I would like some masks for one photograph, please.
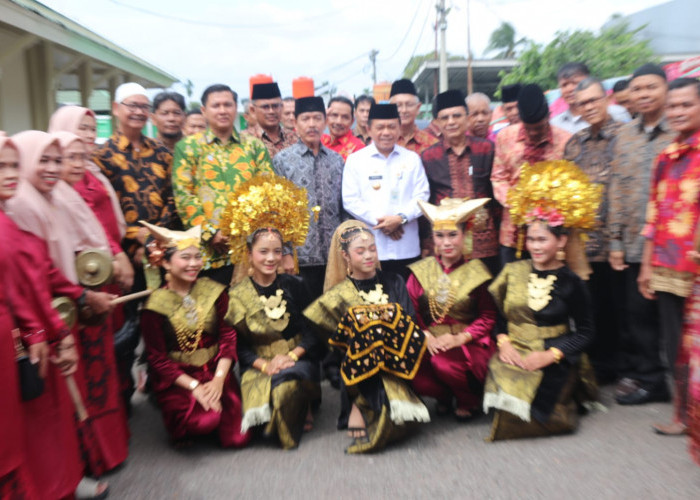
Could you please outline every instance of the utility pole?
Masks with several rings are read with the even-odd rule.
[[[440,39],[440,49],[439,72],[439,88],[440,92],[444,92],[448,90],[447,56],[446,53],[446,34],[447,24],[446,17],[447,11],[445,7],[445,0],[438,0],[437,7],[439,17]]]
[[[372,76],[373,84],[375,84],[375,86],[377,82],[376,73],[376,58],[378,54],[378,50],[374,49],[370,52],[369,57],[372,64]]]
[[[472,62],[471,40],[470,37],[470,0],[467,0],[467,10],[466,8],[467,16],[467,48],[468,52],[467,59],[467,87],[468,95],[471,95],[473,92],[473,85]]]

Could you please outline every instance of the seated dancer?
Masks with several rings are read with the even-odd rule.
[[[532,166],[525,164],[518,184],[507,194],[511,220],[517,225],[527,224],[526,247],[532,258],[507,264],[488,289],[504,317],[499,317],[497,327],[498,354],[491,359],[485,388],[484,409],[496,408],[490,440],[543,436],[573,432],[578,424],[577,404],[596,397],[597,389],[592,369],[584,352],[594,336],[590,296],[579,274],[586,278],[591,269],[585,264],[584,248],[578,230],[590,230],[594,225],[601,192],[575,164],[568,162],[542,162]]]
[[[226,224],[227,230],[231,232],[232,260],[235,264],[249,262],[248,275],[231,289],[229,309],[226,319],[237,330],[243,405],[242,431],[264,424],[264,435],[277,435],[283,449],[297,448],[303,430],[311,430],[313,423],[311,405],[319,403],[321,397],[319,355],[319,341],[302,313],[312,299],[301,277],[288,274],[277,274],[282,261],[283,241],[301,246],[307,236],[309,215],[306,190],[281,177],[263,175],[241,185],[235,191],[233,197],[238,198],[250,193],[251,189],[262,190],[247,206],[247,211],[231,211],[231,223]],[[287,211],[283,206],[287,200],[293,208]]]
[[[240,390],[232,368],[236,360],[236,331],[223,321],[229,305],[225,286],[207,278],[197,278],[203,265],[200,251],[201,229],[198,225],[185,232],[168,230],[140,221],[150,232],[155,240],[148,245],[150,265],[163,267],[166,271],[166,284],[153,292],[146,302],[141,317],[141,326],[153,389],[167,430],[177,446],[185,444],[191,436],[209,434],[217,431],[221,446],[238,448],[247,445],[249,435],[241,431],[241,407]]]
[[[496,307],[486,287],[492,276],[480,259],[466,260],[463,254],[467,221],[477,210],[488,202],[488,198],[469,200],[444,198],[438,206],[419,201],[419,206],[432,226],[432,234],[435,247],[435,257],[427,257],[409,266],[411,273],[407,283],[407,289],[416,313],[415,320],[426,336],[428,353],[424,357],[420,368],[412,382],[413,388],[420,395],[436,398],[438,414],[447,415],[456,399],[455,417],[461,421],[470,419],[480,408],[488,362],[493,352],[491,333],[497,317]]]
[[[361,221],[349,220],[338,226],[333,237],[326,274],[325,293],[304,311],[304,315],[327,337],[330,344],[344,351],[344,357],[340,368],[342,380],[341,391],[341,415],[338,422],[338,428],[347,428],[354,440],[345,453],[361,453],[381,450],[387,443],[407,434],[409,423],[430,421],[428,410],[410,388],[409,381],[415,376],[426,348],[425,338],[411,318],[413,310],[403,278],[397,274],[377,271],[379,262],[373,233]]]

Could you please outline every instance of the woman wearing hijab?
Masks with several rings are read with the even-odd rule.
[[[16,196],[7,202],[8,213],[20,227],[43,240],[48,247],[52,264],[46,275],[51,296],[67,296],[77,303],[79,307],[88,306],[97,314],[108,312],[111,308],[112,295],[85,289],[78,285],[74,260],[76,251],[83,245],[106,244],[106,239],[93,241],[95,235],[76,230],[70,231],[68,224],[75,207],[81,207],[82,212],[75,218],[87,220],[91,212],[79,196],[60,180],[62,156],[59,141],[50,135],[40,131],[26,131],[13,137],[20,154],[20,181]],[[82,397],[91,411],[91,398],[102,402],[110,411],[103,415],[88,415],[95,440],[80,439],[84,452],[100,458],[91,461],[92,469],[85,472],[96,475],[121,463],[126,457],[126,441],[128,434],[124,418],[110,396],[107,379],[115,373],[109,371],[107,357],[111,350],[106,347],[106,341],[94,335],[84,336],[87,330],[82,328],[78,339],[84,359],[103,358],[90,363],[90,373],[83,369],[76,374]],[[106,491],[106,484],[84,478],[79,496],[96,496]],[[101,227],[92,222],[92,227]]]

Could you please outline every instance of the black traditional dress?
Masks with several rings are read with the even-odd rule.
[[[426,348],[425,336],[412,320],[413,311],[404,280],[398,275],[378,271],[374,278],[366,280],[345,279],[323,295],[304,311],[304,315],[327,337],[329,343],[343,351],[341,397],[342,406],[339,427],[346,425],[351,402],[357,405],[365,420],[368,436],[367,440],[358,440],[345,451],[349,453],[362,453],[380,450],[389,442],[406,434],[408,422],[429,422],[428,410],[407,382],[415,376]]]
[[[584,351],[594,336],[590,297],[582,280],[567,267],[545,271],[537,271],[529,260],[508,264],[488,288],[505,319],[499,318],[497,333],[507,333],[514,348],[524,357],[533,352],[546,350],[552,347],[559,349],[564,356],[560,363],[550,365],[540,370],[529,371],[501,362],[497,354],[491,359],[485,388],[484,411],[494,408],[498,410],[493,423],[491,440],[559,434],[573,432],[578,424],[577,404],[596,397],[597,389],[593,373]],[[570,329],[570,320],[575,327]]]
[[[298,446],[310,404],[320,401],[321,393],[320,387],[319,342],[301,312],[310,303],[309,295],[301,279],[287,274],[280,274],[270,286],[262,287],[249,277],[231,289],[229,309],[226,320],[235,327],[239,335],[238,351],[242,376],[243,416],[242,427],[243,431],[258,425],[267,424],[264,431],[268,435],[276,433],[283,448],[288,449]],[[291,367],[271,376],[253,367],[254,360],[261,358],[269,361],[276,355],[285,355],[297,347],[303,347],[306,354]]]

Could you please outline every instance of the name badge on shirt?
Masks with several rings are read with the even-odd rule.
[[[369,175],[369,180],[373,189],[378,191],[381,187],[381,181],[384,177],[381,175]]]

